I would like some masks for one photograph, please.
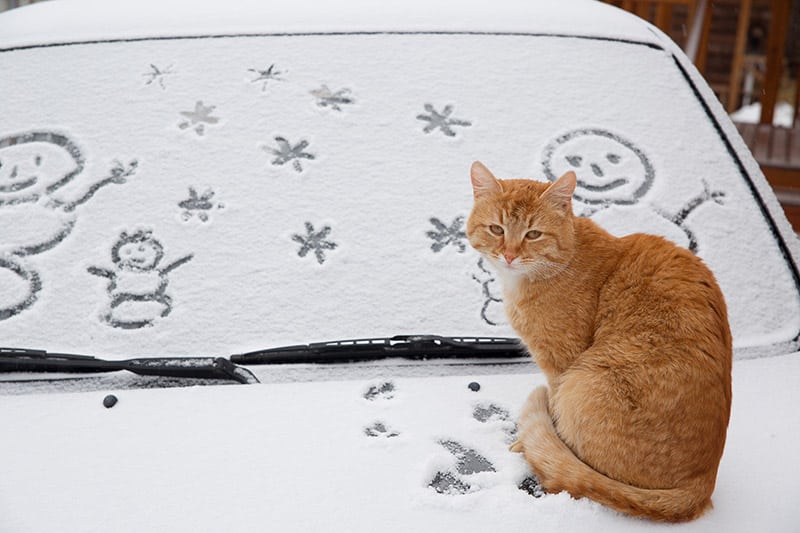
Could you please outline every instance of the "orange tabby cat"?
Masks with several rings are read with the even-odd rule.
[[[549,388],[534,389],[520,413],[519,439],[510,449],[522,452],[548,492],[567,491],[575,497],[587,497],[625,513],[667,521],[694,520],[710,506],[730,413],[732,348],[725,301],[711,272],[695,255],[657,236],[637,234],[617,239],[588,219],[573,216],[571,202],[577,176],[570,171],[552,184],[526,180],[497,180],[485,166],[475,161],[471,170],[475,203],[466,228],[469,241],[493,265],[502,281],[505,307],[511,323],[546,376]]]

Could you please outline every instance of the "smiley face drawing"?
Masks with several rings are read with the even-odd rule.
[[[45,252],[60,244],[72,231],[77,220],[76,208],[91,199],[98,190],[107,185],[124,183],[136,170],[137,163],[134,159],[127,167],[117,161],[108,176],[76,192],[77,185],[67,186],[85,170],[86,163],[80,148],[66,135],[50,131],[35,131],[0,138],[0,320],[11,318],[33,305],[42,286],[40,276],[24,258]]]
[[[613,233],[626,233],[629,223],[648,228],[697,254],[699,245],[696,235],[686,222],[688,217],[699,207],[709,202],[723,205],[724,192],[713,190],[707,182],[703,181],[703,191],[687,201],[681,209],[673,214],[642,200],[653,184],[655,176],[655,169],[644,151],[630,141],[615,133],[600,128],[583,128],[573,130],[558,137],[546,146],[543,155],[543,169],[548,180],[553,181],[568,171],[575,171],[577,178],[577,187],[573,196],[580,205],[576,205],[576,214],[596,219]],[[639,212],[627,208],[639,204]]]
[[[573,130],[557,138],[546,147],[544,154],[544,171],[548,180],[554,181],[568,171],[573,170],[577,176],[577,185],[574,198],[586,204],[601,205],[607,206],[612,204],[627,205],[636,203],[651,187],[655,173],[654,168],[644,153],[631,142],[618,135],[603,129],[590,128]]]

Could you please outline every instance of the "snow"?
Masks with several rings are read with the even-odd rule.
[[[6,396],[0,404],[0,425],[8,430],[0,445],[4,463],[0,494],[0,528],[5,532],[49,531],[57,523],[60,531],[242,531],[265,527],[289,531],[517,531],[535,526],[538,531],[658,531],[676,528],[629,518],[586,500],[574,501],[566,493],[535,498],[516,488],[529,472],[518,454],[507,452],[509,423],[495,416],[484,423],[474,416],[475,407],[495,405],[513,418],[531,388],[544,383],[542,374],[395,378],[389,373],[380,378],[308,383],[118,391],[52,395]],[[800,516],[796,501],[800,486],[796,448],[800,427],[794,408],[800,401],[800,354],[735,362],[733,413],[714,498],[714,509],[695,522],[678,526],[679,531],[704,532],[796,531]],[[473,488],[466,494],[439,494],[427,485],[439,471],[454,471],[457,458],[438,442],[455,441],[487,458],[496,470],[456,476]],[[379,420],[398,437],[367,436],[363,430]],[[394,392],[369,400],[364,397],[369,388],[390,381]],[[103,408],[102,399],[111,392],[120,400],[112,409]],[[471,380],[481,383],[478,393],[467,388]]]
[[[489,3],[478,0],[426,2],[422,0],[383,0],[378,10],[370,0],[329,1],[297,0],[278,4],[256,0],[241,0],[225,3],[184,0],[148,0],[110,3],[103,0],[58,0],[45,6],[33,5],[10,11],[0,18],[0,47],[23,46],[34,44],[85,41],[112,38],[135,39],[145,37],[240,34],[245,33],[287,33],[405,31],[437,31],[512,32],[589,35],[646,42],[659,42],[647,25],[615,8],[590,0],[574,0],[556,5],[546,0],[505,0]]]
[[[4,154],[44,172],[51,183],[66,175],[68,181],[34,203],[18,203],[21,191],[0,207],[1,307],[10,318],[0,321],[0,333],[8,344],[115,357],[163,355],[221,355],[287,344],[410,333],[457,335],[514,335],[503,321],[499,284],[466,244],[462,229],[472,201],[466,173],[472,160],[481,158],[500,176],[547,176],[573,169],[568,161],[587,161],[579,170],[591,183],[594,156],[613,174],[617,165],[631,185],[604,195],[582,192],[575,208],[618,234],[649,230],[694,248],[716,274],[726,296],[736,348],[763,355],[781,353],[800,331],[800,294],[779,238],[795,251],[798,242],[791,232],[775,238],[787,223],[782,212],[772,207],[777,228],[753,204],[753,192],[668,52],[646,46],[602,40],[520,35],[427,34],[261,36],[107,43],[14,50],[0,54],[0,66],[19,97],[3,109]],[[320,94],[345,96],[337,111]],[[765,183],[757,172],[749,177],[757,188]],[[275,79],[264,80],[259,72],[270,70]],[[768,190],[759,193],[774,203]]]
[[[648,230],[692,249],[713,269],[727,298],[735,347],[733,416],[712,512],[681,531],[794,531],[800,523],[797,442],[800,424],[790,407],[798,404],[800,301],[797,267],[800,243],[735,128],[693,67],[660,32],[599,2],[418,3],[306,3],[211,3],[56,0],[0,15],[0,94],[0,152],[0,337],[6,345],[120,358],[174,355],[226,355],[281,345],[414,333],[473,336],[513,336],[503,317],[498,280],[467,244],[462,229],[471,204],[468,165],[479,158],[500,176],[552,178],[572,169],[591,186],[578,190],[575,208],[617,234]],[[106,376],[54,383],[0,381],[3,473],[0,477],[0,531],[146,531],[249,530],[261,525],[287,531],[503,531],[534,527],[542,531],[632,531],[666,529],[563,494],[534,498],[517,488],[528,472],[520,457],[506,451],[516,412],[531,388],[545,381],[532,365],[419,364],[392,362],[340,366],[290,365],[253,369],[264,384],[136,390],[153,381]],[[428,485],[437,477],[451,480],[456,494],[440,494]],[[108,410],[101,402],[110,392],[120,401]],[[623,187],[604,187],[612,178],[628,180]]]
[[[777,103],[774,110],[773,125],[782,127],[791,128],[794,120],[794,108],[790,103],[781,101]],[[731,114],[732,120],[736,122],[754,124],[759,122],[761,113],[761,104],[757,102],[743,107]]]

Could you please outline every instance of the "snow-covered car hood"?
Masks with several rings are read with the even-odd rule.
[[[798,242],[755,161],[704,81],[677,47],[653,27],[600,2],[456,4],[367,3],[197,5],[183,2],[116,3],[62,0],[44,3],[0,15],[0,276],[0,337],[3,345],[99,355],[109,358],[234,354],[281,345],[412,333],[472,336],[514,336],[504,317],[499,281],[466,242],[464,223],[472,202],[467,168],[479,158],[503,177],[553,179],[569,169],[579,174],[575,209],[617,234],[644,231],[663,235],[701,256],[716,274],[728,304],[736,357],[733,422],[712,513],[686,528],[703,531],[787,528],[800,514],[778,494],[799,494],[796,480],[780,473],[798,461],[789,452],[800,425],[760,414],[797,403],[800,286]],[[621,530],[657,527],[562,495],[534,498],[523,489],[526,465],[505,451],[519,404],[542,377],[531,363],[461,362],[434,364],[391,361],[380,364],[251,367],[263,385],[152,390],[147,379],[124,383],[101,377],[39,381],[18,375],[0,381],[0,423],[9,430],[0,450],[10,462],[0,478],[0,530],[114,531],[251,529],[262,525],[288,531],[508,530],[524,527]],[[113,392],[120,402],[107,410],[102,399]],[[774,398],[758,393],[766,385]]]

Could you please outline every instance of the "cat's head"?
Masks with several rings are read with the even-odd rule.
[[[535,279],[544,279],[561,272],[574,255],[575,232],[571,201],[576,184],[575,172],[569,171],[552,184],[525,179],[499,180],[480,162],[474,162],[471,168],[471,178],[474,196],[474,205],[467,224],[467,234],[470,244],[493,264],[498,271]]]

